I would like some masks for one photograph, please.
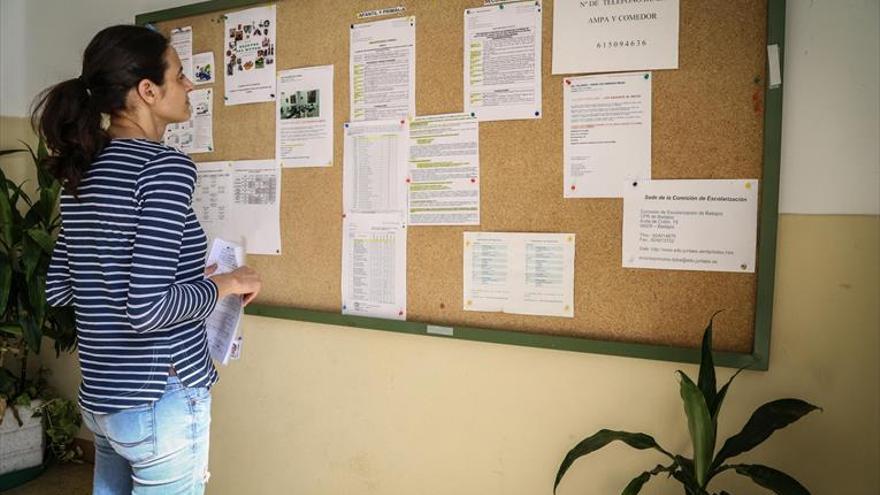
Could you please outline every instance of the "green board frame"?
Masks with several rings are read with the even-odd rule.
[[[494,343],[676,362],[700,363],[700,349],[596,340],[574,337],[533,334],[518,331],[452,326],[439,326],[428,323],[370,318],[296,308],[254,304],[246,307],[245,314],[349,327]],[[781,84],[772,88],[765,85],[765,96],[763,170],[757,256],[758,262],[755,326],[752,352],[748,353],[715,352],[715,365],[764,371],[769,369],[770,341],[772,322],[778,216],[783,88]],[[144,25],[235,8],[267,3],[263,0],[213,0],[169,9],[136,15],[136,24]],[[785,0],[768,0],[767,25],[767,45],[778,45],[780,76],[784,75]]]

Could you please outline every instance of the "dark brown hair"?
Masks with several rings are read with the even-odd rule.
[[[81,75],[48,88],[36,98],[32,114],[32,124],[36,133],[44,139],[50,155],[43,164],[62,184],[66,192],[74,195],[85,172],[110,139],[101,126],[102,114],[112,115],[125,108],[127,93],[145,78],[159,85],[163,84],[167,64],[164,57],[169,42],[163,35],[148,28],[131,25],[119,25],[106,28],[95,35],[84,52]]]

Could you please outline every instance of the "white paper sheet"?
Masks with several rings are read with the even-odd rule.
[[[623,197],[625,181],[651,179],[652,79],[650,72],[641,72],[579,77],[567,77],[563,79],[564,119],[563,127],[564,151],[564,198]]]
[[[193,198],[193,208],[209,239],[222,238],[244,245],[248,254],[281,254],[280,216],[281,170],[275,160],[255,160],[251,161],[197,163],[198,179]]]
[[[522,233],[464,232],[463,281],[464,311],[489,311],[520,314],[573,317],[575,235],[562,233],[542,234]]]
[[[542,86],[541,71],[541,58],[542,8],[539,2],[527,1],[464,10],[464,112],[475,116],[481,121],[540,118]]]
[[[328,167],[333,165],[333,132],[334,128],[333,89],[334,70],[332,65],[282,71],[278,73],[277,90],[279,95],[276,106],[276,159],[285,167]]]
[[[392,214],[347,214],[343,220],[342,301],[342,313],[346,314],[404,320],[406,319],[406,228],[399,215]]]
[[[192,44],[192,26],[183,27],[172,29],[170,39],[170,44],[176,51],[180,59],[184,75],[191,81],[193,80],[193,67]]]
[[[204,153],[213,151],[213,90],[209,89],[193,90],[188,95],[191,107],[191,117],[187,122],[167,124],[163,139],[165,144],[174,147],[187,154]]]
[[[755,272],[757,225],[758,180],[653,180],[630,184],[624,197],[623,236],[622,258],[624,267],[682,270],[741,272]]]
[[[411,119],[415,114],[415,17],[410,16],[366,23],[352,24],[350,28],[350,63],[349,68],[351,103],[351,121],[367,121],[393,119]]]
[[[214,60],[214,52],[205,52],[193,55],[193,78],[192,80],[195,85],[210,84],[215,82],[215,72],[216,68]]]
[[[344,125],[343,182],[343,208],[345,212],[359,213],[376,212],[396,212],[403,216],[406,211],[406,207],[409,134],[407,121],[373,121],[369,122],[352,122]]]
[[[241,295],[229,295],[217,301],[215,308],[206,320],[206,326],[209,348],[212,358],[226,366],[230,358],[234,358],[233,352],[236,341],[240,341],[238,333],[243,307],[243,301]],[[206,263],[207,267],[216,263],[217,269],[213,274],[217,275],[230,272],[244,265],[244,249],[240,245],[218,238],[213,241]]]
[[[417,117],[410,123],[408,221],[409,225],[479,225],[480,219],[479,129],[476,118],[463,113]]]
[[[570,0],[555,0],[554,6],[552,74],[586,73],[678,68],[679,0],[645,1]]]
[[[274,4],[226,14],[224,56],[225,78],[224,83],[226,104],[231,105],[270,101],[275,100],[276,26],[276,8]]]

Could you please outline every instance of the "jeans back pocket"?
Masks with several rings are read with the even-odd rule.
[[[156,455],[155,419],[154,414],[154,404],[143,405],[110,414],[96,416],[105,436],[117,453],[132,463],[141,462]]]

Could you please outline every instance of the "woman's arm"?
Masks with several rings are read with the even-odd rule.
[[[139,177],[135,196],[140,208],[133,252],[132,265],[127,298],[127,314],[133,329],[142,333],[164,328],[184,320],[205,318],[213,310],[218,298],[218,285],[209,279],[188,283],[175,283],[185,223],[196,180],[196,169],[191,160],[180,152],[168,151],[159,154],[144,166]]]

